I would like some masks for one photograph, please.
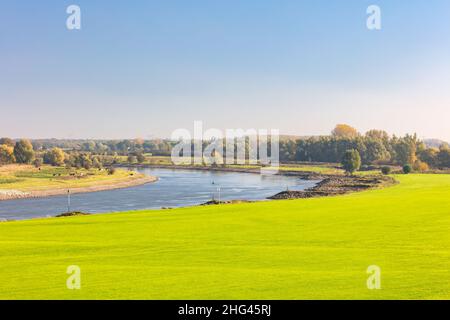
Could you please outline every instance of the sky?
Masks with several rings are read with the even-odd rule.
[[[188,0],[107,1],[103,0],[42,0],[36,1],[0,0],[0,136],[19,138],[90,138],[109,139],[169,137],[174,130],[181,128],[193,130],[194,121],[203,121],[204,128],[233,129],[279,129],[282,134],[303,135],[328,134],[338,122],[350,124],[362,132],[375,128],[399,135],[416,132],[421,138],[438,138],[450,141],[450,1],[444,0]],[[81,7],[81,30],[68,30],[66,26],[66,8],[73,3]],[[368,5],[378,5],[381,10],[381,30],[369,30],[366,25]]]

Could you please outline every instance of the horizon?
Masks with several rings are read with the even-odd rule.
[[[156,137],[144,138],[140,137],[124,138],[76,138],[78,137],[70,138],[41,137],[22,137],[0,136],[0,138],[9,138],[15,141],[23,139],[33,141],[47,140],[68,141],[121,141],[126,140],[130,141],[135,140],[152,141],[157,140],[176,141],[176,139],[171,139],[171,137]],[[306,135],[286,134],[280,133],[279,136],[282,139],[304,139],[326,137],[331,137],[333,133],[329,132],[328,134],[316,135]],[[438,138],[429,138],[427,137],[423,138],[418,136],[418,139],[425,142],[433,142],[450,143],[447,140]],[[408,135],[417,135],[417,133],[405,133],[405,135],[397,135],[387,132],[390,137],[396,136],[397,137],[402,137]],[[367,132],[358,132],[360,136],[364,136]],[[372,130],[378,130],[377,128]]]
[[[450,36],[450,3],[445,1],[396,3],[385,1],[349,1],[342,3],[326,1],[301,2],[289,0],[275,3],[224,1],[212,3],[175,1],[170,3],[137,1],[133,6],[105,1],[93,3],[82,0],[75,2],[81,9],[81,30],[66,29],[67,7],[73,2],[4,3],[0,12],[0,70],[0,110],[6,119],[0,128],[0,136],[25,137],[36,139],[85,139],[106,140],[129,139],[166,139],[178,128],[192,129],[195,120],[202,120],[207,128],[252,128],[279,129],[282,135],[308,136],[328,135],[336,123],[348,123],[362,133],[375,128],[399,136],[415,132],[420,139],[435,139],[450,141],[448,126],[450,98],[450,43],[442,40]],[[372,4],[381,6],[382,30],[367,30],[367,7]]]

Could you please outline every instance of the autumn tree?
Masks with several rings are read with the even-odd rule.
[[[439,166],[438,160],[438,156],[439,150],[434,148],[427,148],[418,154],[420,160],[426,163],[430,166],[432,167],[436,167]]]
[[[348,125],[344,124],[339,124],[338,123],[332,132],[332,135],[336,137],[345,138],[355,138],[359,136],[359,135],[358,131],[354,128]]]
[[[14,149],[12,146],[4,144],[1,144],[0,147],[0,165],[9,164],[15,162]]]
[[[1,138],[0,139],[0,145],[6,145],[8,146],[13,147],[15,146],[15,142],[12,139],[5,137]]]
[[[64,164],[64,159],[65,161],[66,156],[63,150],[59,148],[55,147],[45,153],[44,158],[44,163],[49,164],[53,166],[60,166]]]

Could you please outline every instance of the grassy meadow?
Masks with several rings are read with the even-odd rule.
[[[97,169],[68,169],[64,167],[55,167],[44,165],[39,169],[29,165],[14,165],[0,166],[0,189],[13,190],[17,190],[25,192],[53,189],[60,189],[90,187],[90,186],[115,184],[119,182],[130,180],[145,176],[134,172],[132,177],[129,171],[119,169],[115,170],[114,174],[110,175],[106,169],[101,170]]]
[[[430,175],[397,175],[400,184],[384,189],[351,194],[337,197],[184,208],[180,209],[131,212],[79,217],[59,218],[0,223],[0,299],[288,299],[450,299],[450,175]],[[66,267],[77,264],[81,269],[81,290],[67,290],[66,285]],[[381,290],[368,290],[366,268],[371,265],[378,265],[381,269]]]

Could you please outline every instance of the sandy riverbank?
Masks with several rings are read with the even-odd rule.
[[[118,189],[132,187],[154,182],[159,178],[151,176],[147,176],[142,178],[135,178],[128,180],[120,181],[116,183],[102,184],[85,187],[70,188],[70,194],[85,193],[94,192]],[[9,190],[0,190],[0,201],[6,200],[10,200],[28,198],[38,198],[52,196],[63,195],[67,194],[67,188],[57,188],[53,189],[31,191]]]

